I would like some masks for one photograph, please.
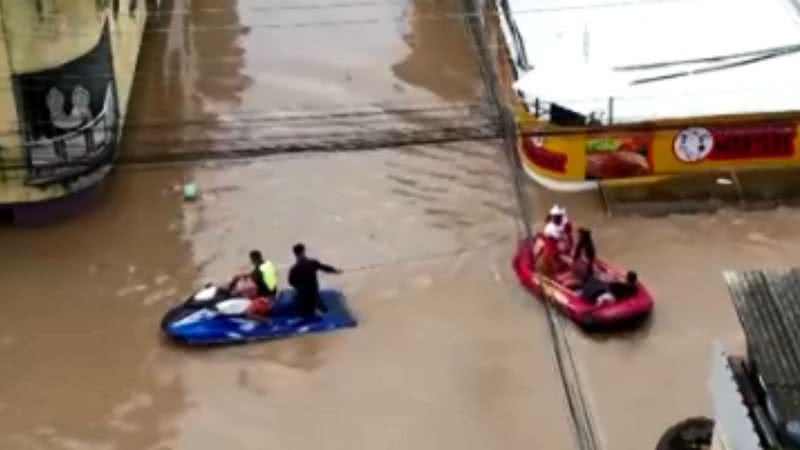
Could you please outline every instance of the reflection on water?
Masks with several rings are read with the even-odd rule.
[[[229,146],[229,136],[225,134],[225,124],[220,122],[218,110],[238,108],[242,101],[242,94],[253,81],[243,71],[245,56],[240,41],[247,31],[233,26],[241,24],[237,0],[231,0],[221,9],[217,0],[165,0],[160,13],[149,22],[142,49],[126,125],[123,153],[141,155],[191,150],[199,146]]]
[[[504,301],[516,291],[506,271],[508,250],[514,242],[514,221],[480,205],[486,200],[511,207],[503,179],[483,178],[483,185],[470,185],[471,171],[483,177],[487,166],[501,173],[504,161],[494,145],[474,144],[329,155],[280,156],[241,164],[194,168],[192,176],[203,188],[203,201],[186,207],[183,230],[191,238],[194,263],[202,265],[202,279],[217,277],[245,263],[246,251],[258,247],[278,264],[282,280],[291,261],[290,246],[298,240],[305,241],[313,255],[345,269],[343,277],[323,277],[324,283],[344,289],[362,325],[342,332],[191,355],[183,360],[183,378],[193,405],[179,420],[178,448],[218,449],[235,440],[244,450],[268,447],[349,449],[396,448],[438,449],[454,447],[478,450],[492,447],[522,448],[536,441],[550,448],[567,448],[569,435],[549,357],[541,315],[529,314],[527,303]],[[424,201],[394,193],[399,186],[431,195]],[[416,170],[425,168],[443,176],[432,176]],[[280,192],[280,202],[264,194]],[[553,405],[544,414],[539,405]]]
[[[516,210],[497,143],[460,143],[341,154],[305,154],[239,162],[153,168],[120,167],[99,207],[61,225],[31,230],[0,229],[0,246],[7,263],[0,272],[4,296],[0,306],[0,448],[214,449],[231,448],[421,449],[569,448],[572,443],[541,307],[518,289],[508,262],[517,237]],[[380,129],[420,126],[419,114],[385,113],[389,106],[426,104],[464,112],[477,97],[479,83],[460,21],[422,21],[414,17],[457,10],[456,2],[389,2],[355,8],[252,12],[253,2],[227,2],[222,12],[209,13],[219,2],[172,0],[163,3],[171,12],[150,23],[169,32],[148,34],[129,114],[124,153],[137,154],[193,150],[201,140],[214,151],[239,139],[261,140],[271,132],[323,133],[355,126]],[[656,295],[656,314],[648,332],[603,341],[570,335],[606,449],[650,449],[665,427],[684,417],[707,412],[703,383],[710,339],[737,329],[718,271],[727,266],[791,263],[800,246],[794,231],[800,224],[800,213],[793,211],[614,219],[605,216],[596,195],[565,196],[529,188],[540,214],[553,202],[566,203],[575,221],[592,226],[600,253],[637,270]],[[277,262],[284,277],[291,260],[290,247],[304,240],[314,255],[348,270],[344,276],[324,281],[347,292],[362,325],[354,330],[226,349],[186,351],[166,346],[158,337],[157,325],[162,312],[199,282],[219,280],[245,265],[247,251],[257,247]],[[203,27],[266,22],[270,13],[297,22],[351,14],[393,16],[408,12],[410,31],[373,27],[302,29],[204,32]],[[374,105],[368,114],[336,124],[327,114],[343,105]],[[179,186],[187,180],[197,181],[202,196],[197,203],[181,203]],[[264,119],[293,104],[314,107],[294,110],[306,120]]]
[[[455,101],[476,101],[481,92],[480,84],[475,81],[480,80],[479,67],[475,63],[475,55],[471,38],[466,32],[463,19],[459,17],[463,3],[458,0],[433,1],[429,0],[412,0],[406,12],[411,28],[405,32],[403,37],[410,49],[409,55],[401,62],[393,65],[392,69],[397,78],[430,91],[446,100]]]
[[[711,414],[706,385],[712,339],[736,339],[740,330],[721,275],[721,270],[754,267],[796,265],[800,242],[795,231],[800,224],[800,211],[787,209],[746,213],[729,211],[708,215],[675,215],[658,218],[611,218],[604,215],[599,199],[593,194],[561,195],[531,189],[530,196],[541,218],[553,201],[565,204],[576,223],[592,228],[599,254],[637,271],[653,293],[655,300],[654,316],[648,329],[619,338],[599,340],[574,332],[571,338],[605,448],[624,449],[652,448],[659,436],[672,424],[686,417]],[[637,431],[632,434],[630,425],[636,416]]]

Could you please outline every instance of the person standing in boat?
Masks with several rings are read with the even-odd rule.
[[[293,246],[293,252],[296,258],[296,262],[291,268],[289,272],[289,283],[295,290],[297,295],[296,299],[302,314],[309,320],[314,318],[318,309],[324,310],[324,306],[321,302],[319,290],[319,284],[317,276],[318,271],[335,274],[341,274],[340,270],[331,266],[322,263],[315,259],[309,258],[305,255],[305,244],[299,243]]]

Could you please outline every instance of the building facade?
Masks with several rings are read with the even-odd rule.
[[[147,0],[0,0],[0,20],[2,35],[0,42],[0,189],[0,214],[6,221],[21,222],[46,220],[76,207],[80,199],[94,190],[111,170],[123,126],[148,13]]]

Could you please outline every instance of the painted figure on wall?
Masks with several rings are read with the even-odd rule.
[[[16,97],[24,132],[24,143],[29,174],[28,184],[45,185],[58,182],[65,182],[111,162],[119,130],[118,105],[109,32],[107,24],[96,46],[86,54],[63,65],[36,72],[13,76]]]

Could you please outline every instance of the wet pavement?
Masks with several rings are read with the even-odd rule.
[[[309,449],[574,448],[543,309],[518,287],[509,263],[519,232],[507,165],[495,141],[418,146],[339,154],[306,153],[233,161],[162,165],[120,165],[97,206],[74,218],[45,228],[0,230],[0,245],[7,262],[0,274],[4,294],[0,314],[0,449]],[[121,157],[224,150],[296,134],[301,139],[335,142],[354,130],[380,137],[388,130],[411,132],[427,127],[471,126],[482,123],[480,80],[461,20],[431,20],[432,16],[457,12],[457,1],[381,1],[310,7],[269,2],[175,0],[164,2],[173,13],[153,17],[132,98]],[[604,449],[651,449],[665,428],[689,415],[708,413],[705,382],[711,339],[736,333],[737,327],[719,272],[722,268],[790,264],[800,242],[794,233],[800,213],[789,210],[657,218],[607,218],[596,193],[565,196],[527,187],[540,213],[555,200],[566,204],[575,220],[592,226],[600,253],[637,270],[656,296],[656,314],[649,328],[617,337],[588,337],[566,326]],[[325,278],[325,283],[345,290],[361,323],[358,328],[327,334],[207,351],[182,350],[160,340],[157,325],[163,312],[199,283],[224,278],[244,265],[247,251],[255,247],[276,260],[285,277],[291,244],[303,240],[315,256],[345,269],[344,276]],[[198,183],[202,197],[195,203],[182,202],[180,186],[190,180]]]

